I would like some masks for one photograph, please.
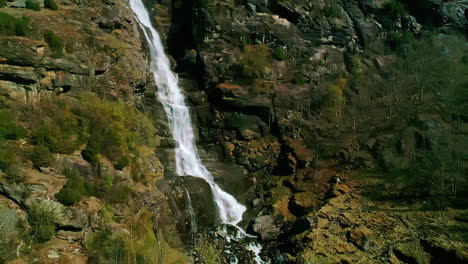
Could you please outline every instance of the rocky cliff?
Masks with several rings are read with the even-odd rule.
[[[467,145],[466,78],[468,51],[465,36],[467,32],[467,4],[462,1],[345,1],[263,0],[229,1],[207,0],[185,1],[147,0],[147,5],[162,36],[192,112],[201,158],[220,185],[249,207],[241,225],[256,235],[264,247],[261,257],[270,263],[467,263]],[[231,254],[226,253],[225,231],[211,229],[218,222],[206,183],[190,177],[174,178],[173,144],[162,107],[155,96],[156,88],[149,70],[146,46],[127,2],[122,0],[76,1],[0,1],[0,106],[0,176],[0,245],[0,261],[16,263],[229,263]],[[253,255],[234,243],[242,263],[252,263]],[[192,198],[196,227],[190,214],[187,193]]]

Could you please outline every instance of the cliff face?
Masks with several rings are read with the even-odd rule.
[[[458,35],[467,31],[465,2],[420,1],[405,3],[397,1],[312,1],[303,0],[247,1],[148,1],[155,25],[161,34],[190,105],[201,157],[220,185],[249,207],[242,224],[264,244],[263,259],[275,263],[465,263],[468,259],[466,248],[467,140],[466,86],[467,52],[466,40]],[[155,96],[156,88],[148,64],[147,51],[140,31],[126,0],[58,1],[58,11],[50,6],[50,1],[37,1],[41,10],[37,11],[23,0],[0,2],[0,63],[0,222],[9,224],[0,227],[0,262],[29,263],[34,260],[47,263],[228,263],[221,232],[207,232],[216,222],[215,207],[204,182],[191,178],[174,178],[173,144],[165,114]],[[187,200],[191,196],[200,234],[193,235]],[[252,255],[239,249],[239,258],[246,263],[252,260]],[[179,253],[188,250],[193,260]]]
[[[466,225],[452,217],[461,219],[466,209],[459,194],[466,193],[466,175],[466,115],[459,111],[467,106],[457,99],[466,98],[465,84],[466,58],[466,5],[462,2],[447,3],[430,1],[405,3],[397,1],[277,1],[176,1],[171,4],[160,2],[155,6],[154,15],[161,18],[160,10],[170,9],[172,21],[164,26],[169,51],[174,58],[198,128],[198,143],[207,164],[212,160],[237,164],[248,172],[236,191],[242,202],[250,205],[249,217],[255,218],[245,225],[267,242],[264,257],[275,263],[407,263],[440,263],[440,251],[455,262],[466,263],[466,241],[458,236],[466,233]],[[436,238],[445,231],[453,220],[460,229],[455,240]],[[236,173],[219,175],[219,180],[228,191]],[[436,211],[445,214],[437,232],[430,225],[438,218]],[[461,187],[456,191],[446,189],[447,185]],[[404,213],[409,207],[415,213]]]
[[[0,1],[0,103],[1,107],[0,166],[0,263],[31,263],[130,263],[136,258],[143,263],[188,263],[187,257],[180,252],[183,245],[174,233],[175,225],[164,195],[155,188],[155,181],[164,176],[164,166],[156,156],[155,148],[171,145],[166,116],[155,95],[156,89],[149,65],[146,47],[139,28],[126,1],[31,1],[4,1]]]

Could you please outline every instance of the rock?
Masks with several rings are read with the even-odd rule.
[[[60,230],[56,233],[56,237],[60,239],[65,240],[69,242],[75,242],[79,241],[83,239],[83,233],[81,232],[76,232],[70,231]]]
[[[428,264],[430,263],[431,255],[424,251],[424,249],[419,242],[420,241],[409,241],[411,242],[402,243],[397,245],[393,250],[393,252],[397,258],[405,263],[424,264]]]
[[[282,227],[282,232],[281,236],[284,236],[289,237],[304,233],[304,232],[308,231],[312,228],[315,223],[315,219],[311,216],[309,217],[302,217],[295,220],[286,224]]]
[[[369,240],[372,234],[372,231],[365,227],[360,227],[362,228],[358,228],[351,230],[348,234],[348,240],[353,243],[358,247],[363,250],[367,250],[369,246]]]
[[[0,235],[3,234],[7,234],[13,232],[16,227],[19,220],[19,217],[17,213],[13,210],[6,207],[1,204],[0,205]]]
[[[275,222],[275,217],[274,217],[270,215],[266,215],[255,218],[252,225],[252,229],[255,233],[259,235],[262,240],[266,241],[271,240],[275,240],[279,235],[281,231],[280,227],[277,226]]]

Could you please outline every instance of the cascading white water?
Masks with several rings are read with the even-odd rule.
[[[188,213],[190,217],[191,232],[193,233],[197,233],[197,225],[196,220],[195,213],[193,209],[191,198],[189,192],[187,188],[183,188],[185,189],[187,206]]]
[[[158,88],[158,93],[159,99],[163,105],[168,117],[172,130],[173,137],[176,142],[176,164],[178,176],[192,176],[202,178],[210,185],[216,203],[219,211],[219,216],[222,222],[226,224],[237,225],[242,219],[243,214],[247,208],[241,204],[231,195],[223,191],[215,182],[213,177],[201,162],[195,144],[194,132],[192,126],[189,110],[185,103],[184,97],[181,92],[178,86],[178,80],[175,74],[171,71],[170,62],[166,55],[159,35],[152,25],[149,14],[141,0],[129,0],[131,8],[135,14],[147,40],[150,51],[151,61],[151,70]]]

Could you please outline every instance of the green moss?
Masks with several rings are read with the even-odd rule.
[[[36,11],[40,11],[41,9],[40,4],[35,0],[27,0],[26,3],[26,8],[29,9]]]
[[[48,211],[39,205],[35,204],[28,210],[28,220],[31,227],[31,234],[34,242],[42,243],[48,241],[55,233],[55,223],[54,225],[55,218],[52,212]]]
[[[27,18],[17,18],[11,15],[6,13],[0,12],[0,34],[8,35],[11,36],[15,35],[20,36],[24,36],[30,30],[29,27],[29,19]]]
[[[58,6],[56,2],[54,1],[56,0],[45,0],[44,3],[44,7],[47,8],[51,9],[52,10],[58,10]]]

